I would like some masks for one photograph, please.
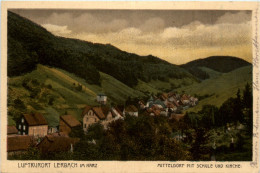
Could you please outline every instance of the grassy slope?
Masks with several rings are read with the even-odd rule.
[[[156,94],[162,92],[167,92],[173,90],[171,89],[182,87],[196,83],[197,83],[194,79],[190,78],[184,78],[182,79],[169,79],[169,81],[168,82],[164,81],[156,80],[151,80],[151,81],[147,83],[139,80],[138,84],[135,88],[135,89],[143,92],[148,94],[148,92],[151,94]]]
[[[109,102],[123,103],[129,96],[132,97],[144,96],[144,94],[129,87],[110,76],[101,72],[101,86],[87,84],[86,81],[72,74],[60,69],[47,67],[48,66],[38,65],[36,70],[23,76],[8,78],[9,94],[10,99],[13,100],[19,98],[24,102],[28,110],[40,112],[44,114],[50,125],[57,125],[59,119],[59,115],[63,114],[67,111],[68,114],[71,114],[80,120],[81,110],[86,104],[91,105],[97,105],[96,100],[96,94],[101,92],[107,94],[109,98]],[[52,86],[52,90],[50,94],[55,97],[55,100],[53,106],[50,106],[45,103],[41,102],[36,99],[31,99],[29,96],[29,91],[22,86],[22,81],[26,78],[37,79],[41,83],[46,85],[50,84]],[[83,85],[82,91],[77,91],[75,86],[79,84]],[[15,124],[9,116],[9,124]],[[9,107],[10,109],[14,109],[14,107]],[[73,82],[75,85],[74,87]]]
[[[187,110],[190,111],[199,111],[202,107],[203,105],[208,104],[212,104],[218,106],[219,106],[226,100],[230,97],[236,96],[235,95],[238,89],[243,90],[246,83],[252,83],[252,66],[245,66],[247,67],[242,67],[228,73],[219,74],[213,78],[208,79],[203,81],[200,83],[195,83],[195,84],[177,89],[178,92],[184,91],[192,95],[196,94],[200,95],[211,94],[215,94],[212,96],[201,100],[197,106]]]
[[[204,71],[209,75],[211,79],[214,78],[215,78],[221,75],[222,73],[206,67],[197,67],[200,69]]]

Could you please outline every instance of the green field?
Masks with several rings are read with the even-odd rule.
[[[177,89],[178,93],[183,91],[186,93],[193,95],[197,94],[198,95],[202,96],[207,94],[212,96],[206,98],[200,101],[198,105],[192,108],[188,109],[188,111],[199,111],[202,107],[203,105],[210,104],[214,105],[219,106],[230,97],[234,97],[237,92],[238,89],[243,90],[246,84],[247,83],[251,84],[252,82],[252,66],[245,66],[247,67],[242,67],[228,73],[221,73],[215,72],[212,70],[208,69],[206,70],[211,71],[210,75],[214,77],[205,80],[200,83],[195,83],[186,87],[182,87]]]
[[[129,87],[112,77],[106,74],[101,73],[101,86],[88,84],[86,81],[72,74],[60,69],[48,67],[42,65],[38,65],[36,70],[32,72],[22,76],[8,78],[8,97],[9,103],[8,110],[14,114],[18,107],[14,104],[14,100],[18,98],[26,105],[26,109],[22,113],[35,112],[39,112],[43,114],[46,118],[51,126],[57,124],[59,120],[59,116],[66,113],[74,116],[80,120],[81,112],[85,105],[99,105],[96,101],[96,95],[99,93],[105,93],[108,97],[108,101],[109,103],[113,102],[119,104],[123,104],[125,100],[129,97],[141,97],[145,95],[141,92],[133,89]],[[36,97],[30,97],[31,92],[24,88],[22,84],[25,79],[36,79],[40,84],[40,91]],[[15,123],[10,115],[7,122],[11,125]],[[48,101],[50,97],[54,98],[53,105],[48,105]],[[81,91],[76,89],[78,85],[81,85],[82,87]],[[46,86],[51,86],[51,89],[46,88]]]

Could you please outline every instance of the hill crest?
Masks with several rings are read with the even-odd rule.
[[[195,60],[182,65],[180,66],[186,69],[201,67],[206,67],[214,70],[219,72],[226,73],[245,66],[251,65],[252,64],[240,58],[231,56],[211,56],[209,57]]]

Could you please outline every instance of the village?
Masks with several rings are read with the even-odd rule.
[[[86,135],[90,126],[96,123],[101,123],[106,130],[110,123],[119,119],[123,120],[127,116],[133,116],[137,117],[141,115],[146,116],[163,116],[169,119],[174,119],[177,121],[184,117],[183,111],[198,104],[198,98],[185,94],[181,94],[174,92],[167,93],[163,93],[157,96],[152,96],[147,100],[140,100],[133,104],[112,106],[108,105],[108,97],[104,94],[98,94],[96,100],[99,105],[97,106],[92,106],[86,105],[81,114],[81,121],[77,120],[73,115],[63,115],[59,117],[59,125],[56,127],[49,126],[47,121],[42,114],[37,113],[31,114],[25,114],[16,122],[16,126],[8,126],[7,131],[7,148],[8,156],[17,155],[24,153],[31,147],[35,147],[42,152],[46,153],[53,152],[73,152],[73,146],[81,139],[70,137],[70,133],[75,129],[82,129]]]

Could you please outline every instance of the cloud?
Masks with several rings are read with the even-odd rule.
[[[85,32],[96,33],[103,33],[120,31],[121,30],[128,27],[128,21],[124,19],[116,18],[112,20],[105,20],[98,18],[95,16],[89,13],[83,13],[79,15],[73,15],[69,13],[53,13],[46,18],[41,18],[40,20],[42,24],[64,25],[68,26],[68,29],[72,30],[75,33]]]
[[[186,25],[180,27],[170,26],[165,27],[165,21],[159,17],[147,18],[141,25],[133,26],[125,19],[121,19],[120,16],[109,20],[104,20],[101,18],[89,13],[82,13],[77,16],[73,16],[68,13],[61,13],[63,14],[54,13],[44,20],[44,21],[48,23],[41,25],[54,34],[61,36],[80,39],[97,43],[111,44],[121,49],[126,51],[143,55],[151,54],[165,59],[170,62],[180,64],[199,58],[215,55],[224,55],[237,56],[245,59],[251,61],[252,54],[251,53],[251,26],[250,15],[243,11],[238,13],[231,13],[229,12],[219,17],[215,24],[206,24],[199,21],[193,21]]]
[[[49,31],[56,35],[60,36],[64,36],[69,34],[73,31],[67,29],[67,26],[62,26],[50,24],[43,24],[42,26],[48,30]]]
[[[145,21],[141,26],[140,24],[140,29],[146,32],[155,32],[160,30],[164,28],[165,27],[165,23],[164,20],[158,17],[154,17],[156,18],[150,18]]]
[[[234,13],[228,12],[221,16],[217,19],[216,23],[227,23],[232,24],[245,23],[251,20],[251,15],[248,15],[245,11],[241,11],[237,13]]]
[[[167,28],[162,32],[161,37],[169,42],[173,42],[176,44],[174,45],[190,46],[194,48],[203,46],[204,47],[233,45],[250,44],[251,42],[251,23],[249,22],[237,24],[224,24],[224,23],[212,25],[206,25],[199,22],[195,22],[184,26],[180,28],[172,27]]]

